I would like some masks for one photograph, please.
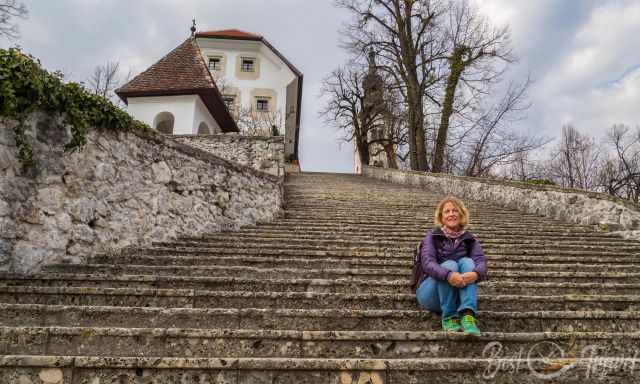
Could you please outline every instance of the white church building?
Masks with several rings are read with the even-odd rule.
[[[128,112],[137,119],[166,134],[180,135],[189,134],[210,134],[226,132],[239,132],[252,135],[283,135],[285,140],[285,157],[289,160],[297,160],[300,123],[303,74],[262,36],[234,29],[197,32],[192,27],[192,36],[146,70],[116,91],[117,95],[126,103]]]

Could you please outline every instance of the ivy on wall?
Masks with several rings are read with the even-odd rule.
[[[92,94],[76,82],[63,82],[62,74],[58,72],[50,73],[42,68],[39,60],[17,48],[7,49],[0,49],[0,116],[15,119],[18,123],[14,130],[19,159],[23,166],[27,167],[35,164],[33,150],[26,134],[26,127],[24,123],[29,114],[35,111],[41,111],[61,116],[64,124],[68,124],[71,128],[72,138],[65,146],[65,150],[70,151],[84,145],[89,127],[117,130],[125,130],[133,128],[149,128],[144,124],[135,120],[128,114],[103,97]]]

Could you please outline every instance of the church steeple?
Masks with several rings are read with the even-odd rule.
[[[375,57],[376,54],[373,48],[370,48],[368,54],[368,66],[369,72],[370,74],[375,72],[376,68]]]
[[[191,33],[191,37],[194,37],[196,30],[196,23],[195,19],[196,18],[192,19],[192,25],[190,29]]]

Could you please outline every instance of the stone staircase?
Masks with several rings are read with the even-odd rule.
[[[591,226],[571,225],[481,202],[466,201],[471,213],[472,228],[487,254],[490,279],[479,286],[480,338],[441,333],[438,316],[419,309],[408,287],[412,251],[432,223],[433,210],[441,197],[416,189],[349,175],[299,173],[288,175],[285,187],[287,205],[284,218],[276,222],[198,238],[187,237],[113,255],[99,255],[83,265],[55,264],[35,276],[0,274],[0,383],[38,384],[205,383],[267,383],[396,384],[440,382],[457,383],[601,382],[634,383],[640,379],[640,258],[640,242],[627,241]]]

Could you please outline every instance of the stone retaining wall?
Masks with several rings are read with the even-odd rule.
[[[640,207],[632,202],[606,194],[552,186],[535,185],[519,182],[470,177],[465,177],[414,171],[405,171],[363,166],[362,175],[369,177],[401,184],[423,187],[427,190],[460,198],[492,202],[498,205],[545,216],[571,223],[584,224],[598,224],[603,229],[616,232],[627,238],[640,239]]]
[[[232,133],[233,134],[195,135],[175,135],[171,137],[179,142],[198,148],[233,162],[249,166],[255,169],[274,175],[279,176],[284,175],[284,149],[285,145],[283,136],[268,137],[258,136],[243,136]]]
[[[283,179],[226,161],[209,153],[178,143],[150,130],[133,130],[126,132],[116,132],[100,129],[91,129],[86,147],[73,153],[63,153],[62,148],[69,139],[69,130],[38,113],[29,120],[29,135],[34,144],[37,165],[24,175],[18,162],[12,128],[17,124],[12,121],[0,121],[0,270],[32,272],[49,263],[62,261],[81,262],[88,256],[133,245],[147,245],[154,241],[167,241],[182,235],[199,235],[272,220],[281,214],[283,203]]]

